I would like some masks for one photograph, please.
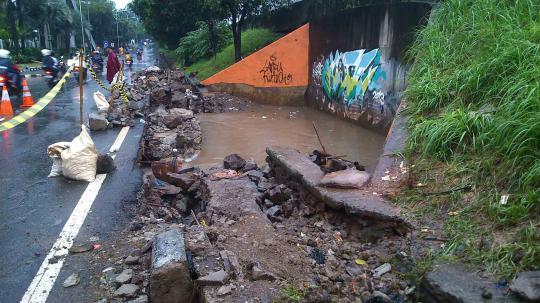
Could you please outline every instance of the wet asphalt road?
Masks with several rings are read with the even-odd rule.
[[[72,181],[61,178],[47,178],[51,165],[51,161],[46,153],[47,146],[58,141],[71,141],[79,132],[79,89],[74,79],[69,79],[68,84],[46,108],[32,119],[11,130],[0,133],[0,241],[3,251],[0,255],[0,302],[19,302],[27,289],[88,184],[84,182]],[[104,242],[118,230],[124,227],[127,219],[123,210],[134,203],[141,181],[139,168],[134,163],[143,126],[137,119],[135,127],[130,129],[115,160],[118,169],[107,177],[74,243],[88,242],[90,237],[98,237],[100,242]],[[85,276],[91,276],[91,272],[85,272],[87,260],[69,256],[61,272],[49,297],[47,302],[83,302],[90,301],[89,297],[83,300]],[[106,153],[118,135],[120,127],[91,135],[100,153]],[[86,123],[88,113],[97,111],[92,95],[95,91],[99,90],[106,94],[89,76],[84,88],[84,110]],[[30,90],[36,101],[48,91],[44,78],[31,78],[29,82]],[[62,288],[61,284],[76,268],[81,276],[81,284],[79,288],[69,292]],[[133,71],[153,65],[154,61],[152,50],[147,49],[142,63],[134,64]],[[19,102],[13,102],[13,106],[18,108]],[[106,83],[105,76],[101,75],[102,82]]]

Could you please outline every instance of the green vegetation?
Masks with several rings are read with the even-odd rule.
[[[494,273],[509,276],[522,269],[540,269],[540,33],[540,6],[535,0],[448,0],[441,3],[429,25],[420,30],[409,55],[415,60],[409,76],[409,83],[406,95],[409,104],[411,136],[408,143],[408,155],[415,165],[414,171],[415,181],[428,185],[425,191],[438,191],[470,185],[471,191],[457,190],[448,195],[424,196],[419,189],[405,192],[397,199],[400,203],[413,209],[420,219],[431,218],[445,220],[445,231],[450,240],[444,246],[442,256],[457,257],[483,266]],[[507,203],[501,198],[509,194]]]
[[[203,80],[221,70],[222,70],[235,63],[234,46],[231,44],[226,47],[214,57],[197,62],[185,69],[189,72],[197,71],[199,79]],[[280,36],[267,29],[249,29],[242,33],[242,56],[246,56],[260,49],[279,38]]]
[[[187,33],[184,37],[180,39],[179,47],[175,50],[179,58],[179,63],[182,65],[188,65],[205,58],[215,55],[227,45],[232,42],[232,35],[230,30],[225,22],[220,22],[216,24],[210,22],[211,28],[206,22],[200,22],[197,30]]]
[[[294,286],[294,285],[291,284],[281,289],[281,293],[284,298],[287,302],[300,303],[305,296],[305,290],[301,290]]]

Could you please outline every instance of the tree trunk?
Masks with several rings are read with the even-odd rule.
[[[16,19],[15,17],[16,13],[14,5],[11,1],[7,1],[7,5],[8,7],[7,11],[11,40],[15,43],[14,47],[17,51],[19,48],[19,39],[17,30]]]
[[[241,34],[240,30],[237,25],[238,24],[235,24],[232,30],[233,32],[233,38],[235,53],[235,62],[239,62],[242,58],[241,53]]]
[[[22,0],[16,0],[16,6],[17,11],[18,23],[19,29],[23,30],[24,32],[24,27],[22,9]],[[25,49],[25,38],[23,35],[21,38],[21,48],[24,49]]]

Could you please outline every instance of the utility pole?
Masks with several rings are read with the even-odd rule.
[[[120,46],[119,39],[119,31],[118,16],[118,10],[115,11],[115,16],[117,28],[117,48],[121,47]]]
[[[80,15],[81,29],[82,40],[83,48],[83,57],[86,52],[85,47],[85,40],[84,36],[85,34],[84,32],[83,17],[82,7],[81,0],[79,0],[79,11]],[[82,66],[79,67],[82,69]]]

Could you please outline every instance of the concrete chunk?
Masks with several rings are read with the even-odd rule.
[[[103,116],[98,114],[92,113],[90,113],[88,117],[89,124],[89,128],[93,131],[98,131],[107,129],[108,123],[107,119]]]
[[[287,177],[291,177],[298,180],[311,194],[320,199],[331,208],[340,209],[352,215],[375,218],[376,219],[387,222],[407,223],[399,214],[397,210],[382,198],[368,191],[360,189],[347,189],[325,188],[318,185],[324,176],[319,166],[312,162],[307,156],[292,148],[273,146],[266,149],[272,166],[276,167],[283,171]]]
[[[189,272],[189,267],[186,255],[183,233],[179,228],[175,228],[157,235],[154,239],[153,245],[150,284],[150,298],[151,302],[162,303],[173,303],[190,302],[193,289],[193,284]]]

